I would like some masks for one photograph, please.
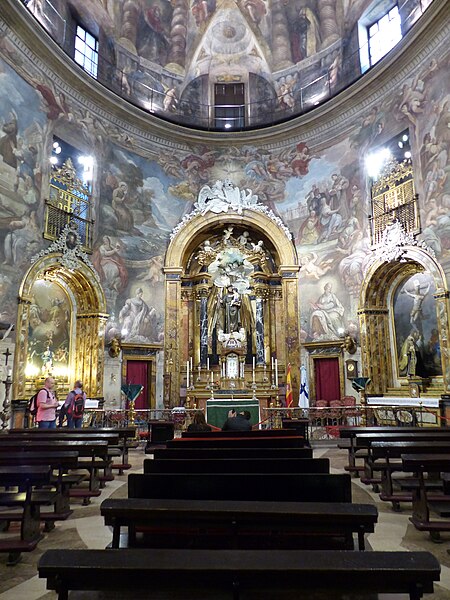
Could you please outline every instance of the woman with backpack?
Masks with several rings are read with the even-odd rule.
[[[83,384],[80,380],[76,380],[73,391],[70,391],[66,398],[64,405],[62,409],[67,417],[67,428],[81,428],[82,426],[83,416],[86,398],[86,394],[83,390]]]

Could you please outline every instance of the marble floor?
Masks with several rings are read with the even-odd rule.
[[[45,581],[38,578],[36,566],[40,556],[46,549],[65,548],[88,548],[101,549],[111,542],[112,534],[109,528],[105,527],[99,513],[99,505],[106,497],[127,497],[126,476],[116,476],[115,481],[109,482],[99,498],[94,498],[89,506],[73,505],[74,512],[67,521],[57,523],[56,528],[46,535],[34,552],[23,554],[22,562],[14,567],[6,567],[6,555],[0,553],[0,600],[56,600],[56,593],[46,591]],[[352,486],[353,502],[376,503],[379,511],[379,518],[375,533],[368,536],[368,545],[374,550],[400,550],[404,551],[425,550],[432,552],[440,561],[442,570],[440,584],[435,586],[435,593],[424,596],[428,600],[450,600],[450,555],[446,552],[450,547],[450,534],[442,534],[443,543],[439,544],[432,542],[425,533],[417,532],[408,519],[410,513],[406,504],[401,513],[394,513],[388,504],[383,502],[366,486],[354,478]],[[314,456],[319,457],[324,456],[330,458],[333,472],[342,472],[346,459],[346,452],[333,448],[325,448],[321,447],[314,450]],[[127,473],[140,471],[145,456],[141,448],[130,453],[133,469]],[[17,530],[12,529],[12,534],[17,535]]]

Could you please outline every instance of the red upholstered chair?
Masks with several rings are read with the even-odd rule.
[[[315,406],[320,408],[321,407],[327,407],[328,405],[328,401],[324,400],[317,400]]]

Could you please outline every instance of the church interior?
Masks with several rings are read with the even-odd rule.
[[[341,550],[365,541],[368,556],[386,551],[419,559],[423,550],[436,559],[441,574],[407,589],[360,589],[342,589],[345,598],[427,598],[439,600],[450,597],[450,514],[440,504],[449,501],[450,444],[450,300],[450,1],[439,0],[2,0],[0,10],[0,490],[0,599],[126,598],[126,591],[89,596],[61,590],[62,573],[46,576],[44,551],[99,550],[137,545],[134,523],[125,537],[102,503],[185,496],[147,496],[139,477],[156,479],[162,459],[199,461],[189,431],[199,415],[211,430],[206,459],[217,476],[230,460],[226,478],[232,487],[242,473],[266,478],[266,487],[280,492],[243,495],[243,501],[285,501],[283,486],[294,486],[293,501],[322,503],[339,497],[336,487],[307,495],[299,480],[320,477],[345,477],[338,502],[370,507],[377,512],[377,525],[348,533]],[[266,552],[305,552],[315,547],[310,523],[303,547],[292,531]],[[195,585],[154,598],[247,598],[244,592],[199,594],[201,572]],[[237,413],[250,421],[248,438],[220,437],[220,430]],[[44,390],[60,404],[49,421],[34,413],[32,399]],[[43,487],[43,464],[51,471],[58,500],[31,500]],[[73,416],[62,414],[81,383],[83,412],[72,432]],[[318,460],[296,482],[283,483],[294,461]],[[205,480],[207,461],[195,472],[191,512]],[[278,593],[260,590],[249,598],[291,598],[281,584]],[[217,497],[205,490],[205,502],[239,500],[226,492]],[[332,589],[312,589],[308,598],[334,598]],[[65,518],[43,517],[45,501]],[[431,503],[440,502],[439,520],[430,517]],[[303,576],[286,565],[286,582]],[[34,451],[34,461],[13,453]],[[322,541],[324,523],[314,533]]]

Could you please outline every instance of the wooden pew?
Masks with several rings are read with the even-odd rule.
[[[0,441],[0,453],[5,453],[13,451],[27,452],[44,451],[76,451],[79,455],[79,459],[76,468],[85,469],[89,472],[89,484],[88,489],[70,489],[70,497],[77,497],[83,499],[83,504],[89,504],[91,497],[101,495],[100,482],[98,476],[98,469],[103,468],[108,459],[108,442],[104,440],[91,439],[73,440],[51,439],[42,441],[36,438],[31,440],[27,439],[22,436],[18,439],[11,436],[3,436]],[[85,462],[83,458],[87,459]]]
[[[128,452],[129,448],[136,447],[137,443],[134,440],[136,436],[136,427],[105,427],[93,428],[93,427],[78,429],[58,428],[55,430],[46,430],[51,435],[57,435],[63,433],[76,432],[88,435],[97,436],[100,434],[111,434],[118,435],[119,439],[118,447],[120,451],[121,462],[116,464],[112,464],[110,468],[119,470],[119,475],[122,475],[124,470],[131,468],[131,465],[128,461]],[[9,433],[24,433],[36,435],[44,430],[37,428],[24,429],[11,429]]]
[[[291,430],[277,429],[254,429],[256,430],[242,431],[236,431],[232,430],[228,431],[217,430],[201,432],[190,432],[188,431],[182,432],[182,438],[203,438],[207,439],[224,438],[232,438],[237,437],[254,439],[252,438],[271,437],[291,437],[297,434]]]
[[[238,600],[249,596],[261,600],[272,600],[280,596],[286,600],[307,596],[312,599],[315,591],[326,593],[331,589],[341,592],[365,595],[378,593],[409,594],[410,600],[419,600],[424,593],[433,592],[433,582],[439,580],[440,566],[436,558],[428,552],[405,552],[299,551],[192,550],[131,549],[125,550],[47,550],[38,563],[39,578],[47,578],[47,588],[58,592],[58,600],[67,600],[69,590],[108,590],[110,595],[114,589],[122,600],[135,598],[137,590],[149,592],[149,585],[156,596],[173,600],[213,597],[218,594],[223,598]],[[77,596],[71,594],[71,599],[76,600]]]
[[[121,527],[128,527],[128,547],[137,545],[136,531],[144,531],[144,538],[139,542],[151,547],[192,548],[218,547],[247,548],[307,548],[330,548],[335,544],[338,548],[354,549],[353,533],[357,533],[359,550],[365,550],[365,534],[373,532],[378,515],[376,507],[372,505],[328,502],[324,503],[238,501],[182,500],[166,499],[162,500],[129,498],[125,499],[106,499],[101,506],[101,513],[105,518],[105,525],[113,527],[112,548],[120,548]]]
[[[394,510],[400,510],[400,502],[412,502],[413,496],[411,492],[398,492],[394,490],[394,482],[392,474],[397,471],[405,471],[401,460],[401,456],[406,453],[411,454],[422,454],[426,452],[432,454],[437,454],[450,452],[450,441],[438,441],[434,442],[424,441],[405,441],[401,442],[393,441],[384,441],[382,442],[372,442],[370,449],[370,458],[368,462],[372,471],[381,471],[381,487],[380,498],[384,501],[392,502]],[[402,490],[411,489],[418,486],[418,478],[406,478],[397,480]],[[428,487],[440,488],[443,486],[437,481],[429,481],[424,483]]]
[[[423,431],[423,428],[417,427],[375,426],[352,426],[348,427],[343,427],[339,429],[339,435],[340,439],[345,441],[338,443],[338,448],[348,450],[348,464],[343,468],[347,471],[354,474],[357,477],[359,473],[364,471],[364,465],[356,465],[357,458],[363,459],[367,456],[367,452],[363,449],[357,448],[355,442],[357,435],[376,433],[418,432]]]
[[[174,448],[179,447],[182,448],[235,448],[240,447],[249,448],[293,448],[304,447],[304,439],[300,436],[282,436],[278,437],[274,436],[272,437],[249,438],[241,437],[228,437],[211,439],[199,438],[178,438],[167,442],[167,448]]]
[[[159,474],[133,474],[128,475],[128,498],[213,500],[276,501],[318,502],[332,501],[337,502],[351,502],[351,483],[349,474],[312,474],[246,473],[221,473],[201,474],[197,473]]]
[[[422,454],[406,454],[402,455],[402,461],[404,470],[414,472],[418,474],[419,482],[419,487],[413,491],[413,513],[410,520],[419,531],[429,531],[432,541],[440,541],[440,531],[450,532],[450,520],[444,521],[430,520],[430,510],[437,512],[441,516],[450,517],[450,495],[442,494],[441,498],[437,496],[431,501],[429,491],[427,488],[424,473],[433,473],[450,472],[450,451],[446,454],[430,453]]]
[[[285,459],[290,458],[312,458],[313,454],[312,449],[308,447],[300,448],[197,448],[189,448],[181,447],[161,448],[154,448],[153,453],[154,459],[198,459],[213,458],[215,459],[226,458],[230,459],[235,458],[262,458],[266,459],[275,458]]]
[[[19,487],[19,492],[8,491],[0,492],[0,506],[11,508],[18,508],[22,509],[21,518],[21,533],[20,540],[8,539],[0,541],[0,552],[8,552],[8,566],[17,564],[21,558],[21,553],[31,551],[35,548],[42,537],[40,533],[40,505],[53,505],[56,496],[55,492],[47,491],[33,492],[33,486],[40,486],[48,484],[50,480],[51,470],[49,466],[12,465],[14,466],[0,466],[0,487]],[[4,515],[0,513],[0,520]]]
[[[69,491],[72,484],[72,478],[65,475],[65,471],[76,468],[78,463],[78,452],[70,451],[48,452],[25,452],[0,453],[0,466],[4,466],[11,467],[21,465],[50,467],[51,471],[57,470],[57,476],[51,474],[49,484],[56,486],[56,494],[53,512],[45,513],[40,513],[40,519],[46,523],[46,531],[51,530],[54,526],[54,522],[58,520],[66,520],[73,512],[70,508],[70,504]],[[21,520],[21,516],[17,513],[7,514],[3,511],[0,516],[2,521],[10,521]],[[79,482],[84,476],[77,476],[74,482]]]
[[[420,428],[420,431],[410,432],[399,431],[395,432],[381,432],[357,434],[355,441],[357,449],[363,448],[367,450],[367,455],[365,459],[365,469],[364,476],[360,478],[363,483],[374,485],[375,491],[378,491],[378,486],[381,482],[380,477],[375,477],[371,465],[371,446],[373,442],[384,441],[382,442],[413,441],[424,441],[428,442],[439,441],[450,441],[450,429],[429,429]]]
[[[144,473],[268,473],[329,473],[329,458],[323,458],[317,459],[311,458],[289,459],[262,459],[258,458],[252,459],[242,459],[240,458],[226,459],[203,458],[205,459],[150,459],[144,460]]]

